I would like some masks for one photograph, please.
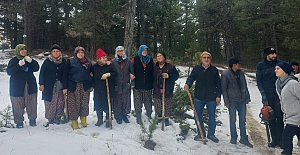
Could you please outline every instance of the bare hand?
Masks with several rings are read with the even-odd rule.
[[[229,105],[224,105],[228,108],[231,106]]]
[[[184,90],[187,91],[189,91],[189,87],[186,83],[184,86]]]
[[[43,92],[44,92],[44,85],[40,85],[39,90]]]
[[[135,86],[131,86],[131,89],[134,89]]]
[[[135,76],[134,75],[130,73],[130,79],[133,80],[135,79]]]
[[[63,94],[66,95],[68,90],[67,89],[63,89]]]
[[[92,86],[90,89],[90,91],[91,93],[94,89]]]
[[[107,61],[107,63],[105,64],[110,65],[111,63],[111,61]]]
[[[217,97],[216,99],[216,103],[219,104],[220,104],[221,98]]]

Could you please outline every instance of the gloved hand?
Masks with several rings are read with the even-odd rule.
[[[24,60],[30,63],[32,62],[32,58],[28,57],[30,56],[26,56],[25,55]]]
[[[263,95],[262,98],[262,103],[264,104],[267,100],[266,95]]]
[[[108,78],[109,76],[110,78],[110,73],[106,73],[102,75],[101,80],[104,80]]]
[[[162,77],[166,79],[167,78],[169,78],[169,75],[166,73],[162,73]]]
[[[19,66],[23,66],[25,63],[24,59],[19,60],[19,64],[18,62]]]

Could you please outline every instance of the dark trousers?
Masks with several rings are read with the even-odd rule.
[[[292,155],[293,145],[293,138],[297,133],[299,136],[300,132],[300,127],[298,126],[287,124],[286,125],[283,131],[283,137],[282,135],[283,145],[283,150],[285,151],[281,152],[288,155]]]
[[[280,102],[278,97],[277,94],[269,94],[271,95],[267,95],[268,104],[273,110],[274,111],[274,115],[275,119],[270,121],[269,120],[269,124],[272,140],[272,142],[278,143],[282,141],[282,134],[284,126],[283,119],[283,111],[282,113]]]

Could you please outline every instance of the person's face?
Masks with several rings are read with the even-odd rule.
[[[142,52],[142,56],[147,56],[148,52],[148,49],[146,47]]]
[[[77,54],[77,57],[80,59],[84,58],[84,51],[80,50],[79,50]]]
[[[273,61],[271,60],[275,60],[277,57],[277,53],[274,53],[267,55],[267,59]]]
[[[124,53],[124,51],[122,50],[118,50],[117,53],[118,56],[122,56]]]
[[[235,70],[239,70],[241,66],[241,64],[239,63],[235,64],[233,64],[232,69]]]
[[[164,56],[160,53],[159,52],[156,56],[158,62],[160,63],[165,61],[165,60]]]
[[[206,54],[204,54],[201,59],[202,60],[202,64],[207,66],[210,65],[211,61],[211,59],[210,55]]]
[[[286,73],[278,66],[276,66],[275,69],[275,73],[278,78],[279,78],[283,77]]]
[[[295,65],[292,66],[292,67],[295,74],[297,74],[299,70],[299,66]]]
[[[107,62],[107,56],[103,56],[97,60],[101,63],[99,64],[106,64]]]
[[[57,49],[53,49],[52,51],[52,55],[54,58],[58,58],[60,55],[60,51]]]
[[[28,54],[27,53],[26,47],[23,47],[20,51],[20,55],[24,57]]]

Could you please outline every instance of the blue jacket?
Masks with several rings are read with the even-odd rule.
[[[256,79],[258,88],[262,96],[265,95],[275,94],[276,96],[276,92],[275,83],[277,79],[275,72],[275,67],[277,64],[278,63],[282,61],[278,60],[268,61],[265,57],[265,59],[258,63],[256,67]]]

